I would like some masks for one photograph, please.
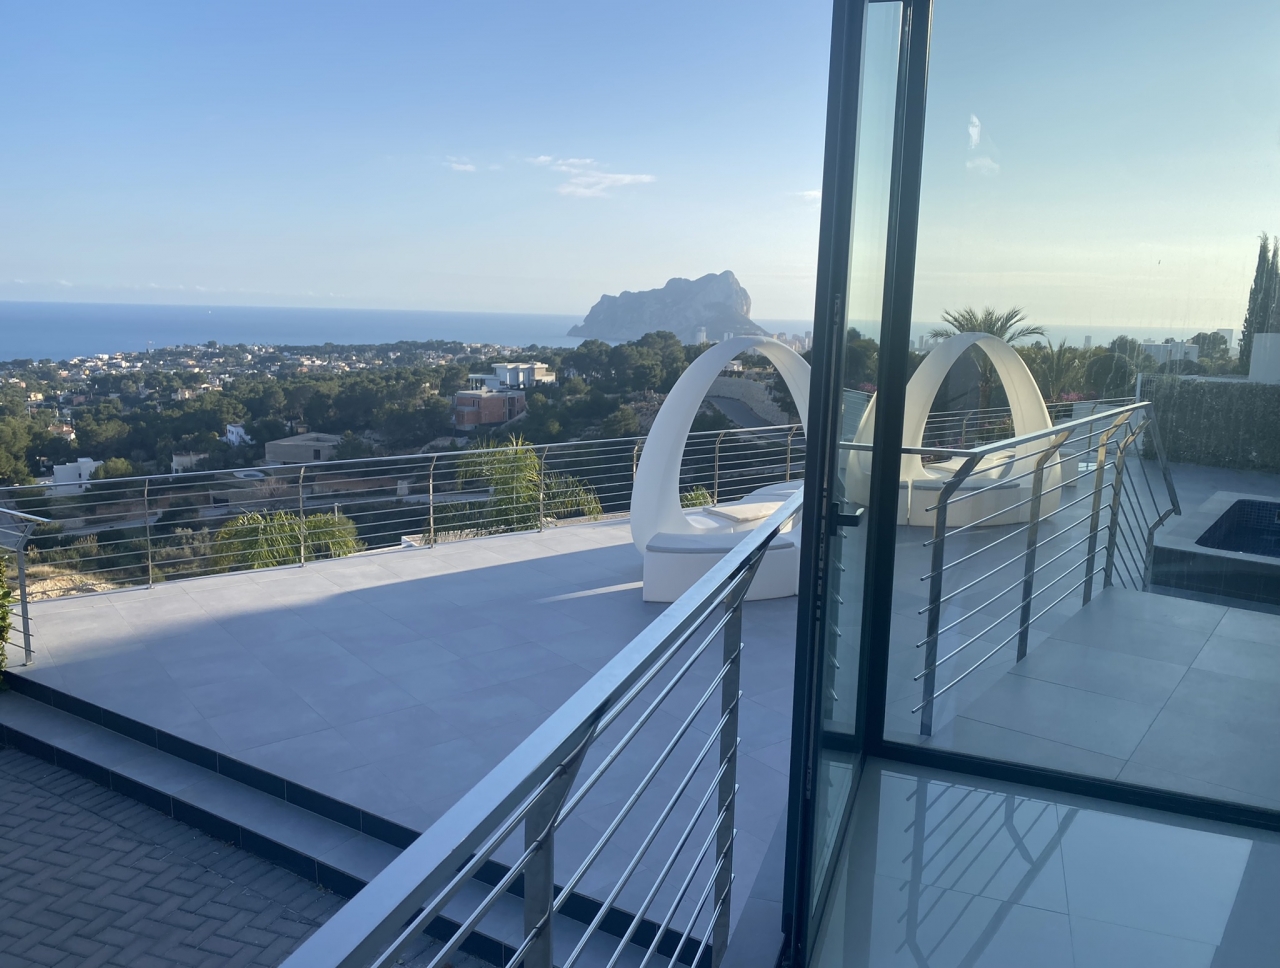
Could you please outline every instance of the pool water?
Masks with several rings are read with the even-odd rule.
[[[1220,550],[1280,558],[1280,502],[1276,502],[1242,499],[1234,502],[1195,542],[1201,546]]]

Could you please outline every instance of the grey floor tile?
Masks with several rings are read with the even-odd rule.
[[[1249,640],[1271,645],[1280,648],[1280,615],[1230,608],[1216,629],[1219,634],[1233,638]]]
[[[1021,676],[1005,676],[963,711],[966,717],[1110,756],[1126,758],[1132,754],[1160,711],[1158,706],[1147,705]]]
[[[1058,639],[1072,641],[1098,649],[1106,649],[1181,665],[1191,665],[1210,635],[1210,630],[1190,627],[1150,623],[1134,616],[1094,613],[1091,604],[1057,629],[1053,636]]]
[[[239,759],[279,776],[285,776],[305,785],[312,785],[319,779],[373,762],[377,757],[374,751],[351,742],[336,729],[325,729],[241,751]]]
[[[1280,686],[1280,637],[1269,641],[1252,640],[1232,637],[1216,632],[1210,639],[1193,664],[1193,668],[1235,676],[1259,682],[1271,683]]]
[[[1145,704],[1162,704],[1170,696],[1185,673],[1186,666],[1107,649],[1098,649],[1068,641],[1049,639],[1012,668],[1012,673]]]
[[[1190,669],[1132,756],[1133,762],[1230,788],[1242,790],[1272,800],[1280,800],[1280,757],[1276,757],[1271,738],[1280,733],[1280,686],[1194,668]]]
[[[1125,759],[1096,752],[1063,742],[1058,742],[1019,730],[991,724],[959,715],[939,731],[926,745],[942,747],[1005,762],[1012,762],[1092,776],[1115,778],[1125,766]],[[921,742],[917,734],[911,741]]]
[[[331,725],[300,697],[279,695],[254,708],[248,714],[243,710],[210,717],[203,722],[217,735],[219,742],[208,745],[233,753],[326,729]]]

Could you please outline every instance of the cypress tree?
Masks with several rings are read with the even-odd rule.
[[[1280,237],[1274,238],[1268,273],[1268,284],[1264,299],[1263,307],[1266,311],[1258,332],[1280,333]]]
[[[1242,371],[1247,374],[1249,369],[1253,336],[1265,325],[1265,313],[1270,307],[1264,308],[1263,298],[1269,286],[1270,266],[1269,238],[1264,232],[1260,237],[1260,244],[1253,282],[1250,290],[1247,310],[1243,325],[1240,346],[1239,364]]]

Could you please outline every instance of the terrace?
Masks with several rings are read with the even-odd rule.
[[[516,876],[537,861],[499,821],[519,805],[526,822],[539,790],[572,760],[570,801],[556,828],[552,883],[566,889],[554,910],[554,958],[637,964],[650,949],[685,963],[749,957],[750,938],[774,942],[790,752],[796,600],[740,601],[768,535],[800,507],[795,498],[719,569],[671,608],[641,601],[641,560],[622,515],[640,440],[596,442],[589,454],[538,447],[538,484],[523,498],[504,502],[508,481],[478,481],[459,455],[290,468],[291,480],[210,475],[208,480],[116,482],[71,531],[95,528],[97,557],[77,558],[80,579],[107,590],[28,602],[31,664],[13,668],[0,711],[6,737],[352,897],[384,871],[411,897],[426,899],[444,886],[430,874],[479,858],[415,927],[497,963],[534,942]],[[1027,522],[950,528],[934,508],[934,526],[898,525],[886,738],[1273,808],[1280,807],[1280,780],[1260,753],[1280,711],[1279,616],[1230,604],[1169,597],[1150,584],[1148,542],[1177,504],[1195,508],[1219,491],[1277,494],[1272,477],[1165,463],[1142,405],[1114,403],[1067,415],[1033,442],[1032,456],[1063,470]],[[681,488],[722,502],[797,473],[804,440],[790,427],[691,438]],[[290,564],[233,570],[214,526],[201,555],[174,556],[175,542],[200,543],[161,528],[165,513],[197,507],[187,522],[237,513],[292,514]],[[938,461],[1008,452],[1006,414],[933,415],[921,451]],[[605,682],[611,682],[604,725],[576,762],[544,735]],[[377,549],[327,559],[310,522],[342,515]],[[406,914],[381,888],[347,916],[388,943]],[[501,779],[519,775],[521,792],[480,825],[475,803]],[[592,514],[558,500],[573,479],[591,482],[601,506]],[[36,537],[27,582],[65,589]],[[742,652],[711,648],[740,621]],[[466,849],[427,865],[422,856],[443,844]],[[713,709],[737,676],[742,698]],[[715,839],[731,811],[732,851]],[[737,741],[712,752],[730,729]]]

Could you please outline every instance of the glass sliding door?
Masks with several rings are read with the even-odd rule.
[[[892,264],[899,255],[902,184],[894,169],[901,162],[910,57],[923,57],[927,49],[927,5],[889,1],[836,5],[837,49],[832,78],[833,116],[829,122],[814,368],[818,383],[809,427],[823,439],[822,458],[806,469],[806,479],[822,489],[813,493],[805,528],[805,561],[811,569],[802,598],[796,722],[792,772],[792,957],[802,959],[818,928],[860,773],[864,742],[870,635],[868,564],[878,530],[869,512],[878,501],[864,480],[884,461],[896,468],[896,446],[873,439],[877,416],[869,406],[882,376],[882,346],[891,344],[895,330],[909,325],[909,313],[892,290]],[[883,439],[892,439],[896,429],[880,415]],[[891,487],[884,501],[892,507],[897,491]]]
[[[924,147],[911,364],[917,368],[908,390],[883,739],[922,752],[967,755],[1054,773],[1159,792],[1150,803],[1225,817],[1211,802],[1255,812],[1280,810],[1280,762],[1271,742],[1280,726],[1280,274],[1280,153],[1275,134],[1280,128],[1280,6],[1255,0],[1221,10],[1190,2],[1045,5],[982,0],[937,0]]]

